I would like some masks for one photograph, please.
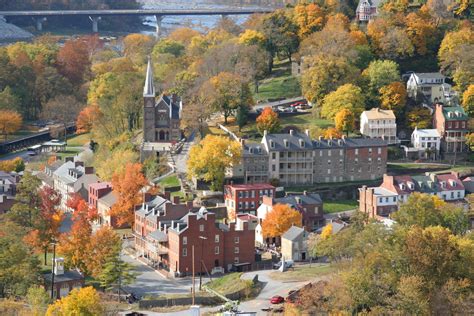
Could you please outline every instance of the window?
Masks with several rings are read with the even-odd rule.
[[[183,245],[187,245],[187,238],[185,235],[183,238]]]
[[[369,148],[369,154],[373,153],[372,152],[372,148]]]
[[[234,264],[238,264],[239,262],[239,257],[235,257],[234,260]]]
[[[242,209],[242,202],[239,202],[238,207],[239,210]]]
[[[239,247],[234,247],[234,253],[237,254],[239,253]]]
[[[276,171],[276,167],[275,164],[272,164],[272,170],[273,172]]]
[[[328,156],[330,157],[331,156],[331,152],[333,151],[329,150],[328,151]]]
[[[343,151],[344,150],[340,149],[340,156],[343,156]]]
[[[215,236],[215,242],[218,243],[220,239],[218,238],[220,237],[217,233]]]
[[[322,157],[323,153],[322,151],[318,152],[320,153],[320,157]]]
[[[382,148],[379,147],[377,150],[378,154],[380,155],[382,152]]]
[[[393,197],[393,202],[396,202],[396,197]]]
[[[457,197],[460,198],[461,196],[461,192],[457,192]]]
[[[199,227],[199,231],[203,232],[204,230],[204,225],[201,224]]]
[[[234,237],[234,243],[239,243],[239,237]]]
[[[328,169],[328,174],[331,174],[331,169]]]
[[[274,152],[272,152],[272,159],[276,159],[276,153]]]
[[[187,248],[183,248],[182,252],[182,256],[185,257],[187,256]]]
[[[219,253],[219,246],[216,246],[215,249],[215,254],[218,255]]]
[[[359,153],[359,149],[355,149],[355,155],[358,155]]]

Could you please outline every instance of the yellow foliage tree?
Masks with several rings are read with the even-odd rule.
[[[169,34],[168,39],[180,42],[186,46],[190,44],[193,37],[198,36],[201,34],[197,31],[187,27],[182,27],[176,29]]]
[[[264,238],[273,237],[278,237],[285,233],[289,229],[293,226],[302,227],[302,217],[301,213],[296,210],[292,208],[287,204],[275,204],[273,208],[267,215],[262,224],[262,230]]]
[[[329,238],[330,235],[332,235],[333,229],[333,228],[332,224],[327,224],[322,230],[321,235],[321,239],[324,239],[322,240]]]
[[[124,45],[124,50],[125,56],[129,58],[138,65],[145,60],[146,56],[150,53],[152,48],[154,44],[154,40],[151,36],[140,34],[130,34],[125,37],[123,41]]]
[[[263,134],[265,130],[269,133],[273,133],[279,131],[280,127],[280,122],[277,113],[273,111],[271,107],[266,107],[262,112],[257,118],[256,120],[257,126],[258,131],[263,135]]]
[[[1,111],[0,112],[0,133],[5,136],[4,137],[5,142],[6,141],[8,135],[13,133],[20,129],[22,125],[22,118],[20,114],[14,111],[8,110],[3,110]]]
[[[412,128],[418,127],[419,128],[423,129],[428,128],[431,126],[432,118],[430,111],[428,109],[419,107],[420,108],[415,108],[408,113],[407,117],[408,121],[408,125]]]
[[[462,101],[462,105],[465,111],[470,117],[474,117],[474,84],[470,84],[467,89],[464,91]]]
[[[97,291],[92,286],[79,289],[74,289],[66,296],[57,301],[48,308],[46,315],[49,316],[70,316],[74,315],[89,316],[99,316],[104,315],[104,309]]]
[[[332,127],[323,130],[323,138],[327,139],[331,139],[340,138],[342,137],[342,135],[336,128]]]
[[[14,171],[19,172],[23,171],[25,166],[24,161],[19,157],[9,160],[0,161],[0,169],[1,171],[10,172]]]
[[[352,84],[347,84],[340,86],[337,90],[332,92],[325,96],[322,104],[321,115],[323,118],[333,119],[338,112],[344,109],[351,111],[355,117],[359,117],[365,108],[365,99],[360,88]]]
[[[239,44],[250,45],[263,45],[265,41],[265,35],[257,30],[247,29],[240,36],[238,40]]]
[[[406,90],[405,85],[400,82],[394,82],[390,84],[382,87],[379,89],[380,94],[381,106],[384,109],[393,110],[397,114],[401,114],[406,104],[407,94]]]
[[[348,109],[343,109],[337,113],[334,119],[336,129],[341,132],[345,132],[347,135],[354,130],[355,126],[355,117],[353,112]]]
[[[221,190],[223,183],[226,169],[236,165],[240,162],[242,149],[240,143],[229,140],[229,138],[221,136],[207,135],[200,143],[191,147],[187,166],[189,178],[196,177],[211,182],[211,188],[215,190]]]
[[[325,14],[323,9],[316,4],[312,3],[310,4],[300,4],[295,7],[294,12],[294,22],[298,25],[299,29],[299,37],[303,38],[316,31],[319,30],[323,27],[325,20]]]

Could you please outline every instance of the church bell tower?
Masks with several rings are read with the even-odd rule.
[[[143,124],[143,142],[156,142],[155,127],[155,103],[156,93],[154,83],[152,62],[149,56],[148,61],[145,83],[143,94],[144,101]]]

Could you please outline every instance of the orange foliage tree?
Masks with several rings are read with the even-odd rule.
[[[107,261],[107,258],[118,255],[121,249],[121,241],[119,236],[109,227],[103,226],[92,235],[88,244],[86,248],[88,255],[85,259],[85,264],[91,276],[97,278],[102,271],[102,269]]]
[[[342,136],[341,132],[335,128],[333,127],[329,128],[328,128],[324,130],[323,131],[323,138],[327,139],[336,138],[341,138]]]
[[[381,104],[383,109],[393,110],[397,116],[401,114],[405,108],[407,97],[407,92],[404,84],[400,82],[393,82],[388,85],[384,86],[379,89],[380,97]]]
[[[60,73],[64,76],[69,79],[71,83],[76,84],[81,84],[84,80],[84,78],[90,68],[91,64],[89,57],[89,49],[88,45],[84,40],[80,39],[76,39],[67,41],[60,49],[57,56],[59,68]]]
[[[59,245],[58,252],[64,256],[67,265],[78,269],[88,275],[88,271],[86,263],[87,259],[90,255],[88,252],[88,247],[90,239],[92,235],[92,230],[91,221],[97,217],[97,213],[94,208],[90,208],[86,202],[78,194],[74,194],[67,202],[67,206],[73,210],[73,215],[72,219],[73,223],[71,231],[61,236]]]
[[[11,172],[13,171],[20,172],[24,170],[25,166],[24,161],[19,157],[9,160],[0,161],[0,170],[7,172]]]
[[[312,3],[310,4],[301,4],[296,6],[294,10],[295,14],[294,18],[295,22],[299,27],[299,34],[300,38],[305,37],[310,34],[321,29],[325,21],[325,14],[323,9],[316,4]]]
[[[25,241],[39,251],[44,251],[44,264],[47,265],[47,253],[51,242],[58,239],[60,234],[59,229],[63,220],[63,215],[59,208],[61,200],[61,194],[59,193],[49,186],[44,186],[39,192],[41,203],[40,216],[37,217],[33,227],[34,227],[25,238]]]
[[[128,163],[126,166],[124,171],[113,175],[112,179],[112,183],[114,190],[118,195],[118,200],[112,208],[110,212],[112,216],[115,216],[119,225],[128,224],[133,226],[134,220],[134,207],[140,203],[142,199],[141,189],[148,184],[146,179],[142,172],[142,165],[138,163]]]
[[[264,238],[271,237],[278,237],[285,233],[287,230],[293,226],[302,227],[302,217],[301,213],[296,210],[292,209],[288,204],[277,204],[272,207],[274,208],[267,215],[262,224],[262,230]]]
[[[95,103],[84,108],[79,114],[76,122],[77,128],[77,133],[85,133],[90,132],[92,128],[94,123],[99,117],[101,113],[99,108]]]
[[[276,132],[279,131],[280,127],[280,122],[277,113],[273,111],[271,107],[266,107],[258,117],[257,116],[256,122],[258,131],[263,135],[263,134],[265,130],[270,133]]]
[[[0,131],[6,141],[8,135],[13,133],[20,129],[22,125],[22,118],[20,114],[14,111],[8,110],[4,110],[0,111]]]

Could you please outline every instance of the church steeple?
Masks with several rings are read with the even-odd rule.
[[[156,95],[153,76],[153,71],[151,59],[152,58],[148,57],[148,62],[145,82],[143,96],[146,97],[153,97],[153,99]]]

